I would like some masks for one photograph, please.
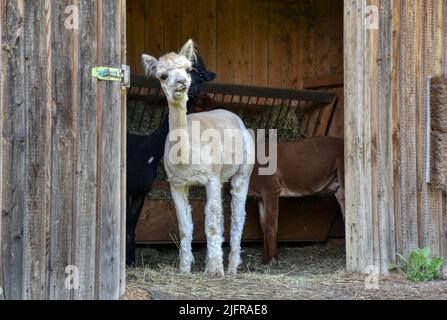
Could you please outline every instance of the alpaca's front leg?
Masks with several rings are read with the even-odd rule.
[[[207,202],[205,210],[205,220],[207,240],[207,257],[205,273],[211,276],[224,276],[222,243],[223,241],[223,210],[222,206],[221,183],[219,179],[212,179],[206,187],[207,191]]]
[[[246,201],[249,185],[249,174],[238,174],[232,178],[232,188],[231,192],[232,196],[231,208],[232,210],[231,241],[231,250],[229,258],[229,263],[227,273],[232,275],[236,275],[239,266],[241,262],[240,253],[241,255],[241,243],[246,213],[245,211]]]
[[[179,186],[171,185],[171,192],[173,200],[174,201],[179,225],[179,230],[181,242],[180,251],[180,263],[179,268],[180,272],[185,273],[190,273],[192,263],[194,262],[194,258],[192,253],[193,225],[191,212],[191,208],[188,201],[188,187],[184,186]]]

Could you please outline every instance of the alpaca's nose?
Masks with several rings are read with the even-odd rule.
[[[178,84],[180,89],[184,89],[183,90],[187,88],[187,83],[186,79],[180,79],[182,80],[178,80],[177,83]]]

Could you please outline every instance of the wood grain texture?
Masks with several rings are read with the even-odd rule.
[[[0,300],[4,300],[5,298],[3,274],[4,270],[3,251],[2,227],[3,213],[3,183],[2,178],[0,178],[0,287],[2,288],[2,292],[0,294]],[[0,134],[3,135],[3,125],[4,121],[3,116],[3,106],[5,105],[4,100],[5,102],[4,85],[5,81],[2,80],[6,78],[6,72],[4,67],[3,58],[4,50],[0,50],[0,79],[2,79],[0,83]],[[0,44],[3,44],[3,14],[1,14],[5,9],[5,3],[0,1]],[[3,176],[3,139],[0,139],[0,177],[4,177]]]
[[[122,149],[124,136],[121,127],[125,113],[125,95],[121,96],[120,83],[103,84],[98,96],[97,81],[91,77],[91,68],[99,63],[119,67],[125,52],[125,36],[120,33],[126,19],[124,15],[125,1],[103,5],[102,1],[68,0],[60,1],[47,0],[38,2],[10,1],[1,3],[0,28],[2,43],[1,59],[0,114],[2,137],[0,152],[1,159],[0,218],[1,231],[0,284],[4,290],[2,299],[91,299],[96,298],[115,299],[119,297],[120,279],[123,275],[123,238],[122,222],[124,218],[122,203],[124,160]],[[65,285],[67,275],[65,267],[75,265],[79,271],[79,291],[68,290]],[[79,10],[79,22],[82,27],[76,30],[64,26],[68,15],[65,10],[68,5],[75,5]],[[108,128],[99,134],[97,119],[101,119],[101,128]],[[95,271],[100,271],[101,284]],[[102,228],[97,227],[97,221],[101,223]]]
[[[120,263],[120,289],[119,296],[121,297],[125,295],[127,282],[126,281],[126,265],[125,261],[126,253],[126,245],[125,241],[126,237],[126,206],[127,202],[126,181],[126,171],[127,161],[126,157],[127,143],[127,90],[121,90],[120,119],[121,127],[120,148],[121,146],[120,157],[120,188],[121,196],[120,205],[121,209],[120,216]],[[122,64],[127,64],[127,26],[126,22],[127,16],[126,12],[127,6],[127,0],[120,0],[120,20],[121,28],[120,32],[121,52],[120,51]]]
[[[218,57],[216,69],[217,76],[215,81],[223,83],[231,82],[231,79],[234,79],[236,74],[235,65],[234,49],[235,45],[234,32],[234,10],[235,0],[217,1],[217,12],[219,13],[217,17],[217,30],[216,32]]]
[[[23,295],[22,288],[23,274],[22,270],[23,262],[23,223],[27,212],[26,207],[27,187],[26,152],[27,144],[26,140],[27,130],[26,96],[25,85],[25,51],[24,26],[22,22],[24,18],[24,4],[16,1],[10,1],[4,4],[5,10],[1,17],[2,29],[2,54],[4,58],[2,69],[3,94],[2,103],[3,123],[2,127],[3,149],[3,171],[2,180],[3,186],[2,217],[2,236],[3,286],[4,294],[7,299],[21,299]]]
[[[46,74],[45,70],[46,62],[47,27],[46,22],[48,18],[47,8],[45,1],[26,3],[24,9],[25,15],[24,35],[34,34],[34,37],[27,37],[25,44],[25,51],[28,58],[25,62],[25,71],[27,75],[25,82],[25,89],[29,94],[26,99],[28,129],[27,164],[27,201],[26,205],[27,210],[23,225],[23,269],[22,298],[30,300],[40,300],[46,298],[47,252],[47,210],[49,206],[48,169],[50,164],[49,149],[49,135],[44,133],[48,132],[51,116],[48,103],[41,106],[42,102],[47,102],[45,86],[36,86],[36,83],[46,83]]]
[[[426,122],[427,112],[425,82],[426,77],[430,77],[437,76],[442,74],[443,46],[443,38],[442,29],[444,14],[443,15],[445,1],[432,1],[423,3],[421,10],[422,21],[421,22],[422,43],[421,48],[422,53],[421,69],[418,75],[418,79],[420,84],[418,88],[419,96],[419,102],[421,106],[419,114],[421,126],[420,125],[422,156],[420,168],[422,181],[424,181],[424,175],[426,171],[426,165],[422,159],[426,159]],[[442,237],[442,216],[444,215],[442,201],[444,194],[428,184],[422,183],[421,197],[422,207],[420,226],[421,234],[421,246],[431,248],[434,255],[441,255],[445,244],[445,235]]]
[[[279,237],[280,241],[325,241],[338,211],[338,207],[335,199],[331,198],[305,199],[281,199],[280,204]],[[136,233],[137,241],[141,244],[170,243],[174,240],[179,238],[177,221],[174,204],[168,200],[146,200],[146,201]],[[258,202],[254,199],[249,199],[247,205],[247,218],[244,231],[244,241],[262,241],[262,233],[259,222]],[[194,224],[194,242],[206,242],[203,214],[205,202],[200,200],[191,200]],[[229,206],[225,206],[225,240],[229,241],[231,218],[231,211]]]
[[[141,65],[141,54],[144,53],[150,54],[158,58],[160,56],[165,52],[164,31],[164,19],[162,18],[164,10],[164,0],[155,0],[149,2],[145,0],[145,8],[144,15],[146,18],[144,22],[144,48],[141,48],[141,42],[135,42],[133,39],[134,34],[138,33],[139,29],[134,29],[133,26],[128,23],[127,34],[127,42],[136,45],[129,46],[128,51],[136,50],[138,57],[138,61],[133,61],[132,56],[128,55],[128,61],[130,65]],[[127,11],[128,21],[133,20],[134,15],[141,15],[141,12],[137,13],[135,12],[131,13]],[[131,69],[131,73],[138,73],[140,69]],[[133,1],[129,1],[130,4]]]
[[[408,1],[406,6],[401,6],[400,51],[400,102],[400,182],[401,219],[399,222],[401,225],[401,243],[402,252],[404,256],[419,245],[418,236],[417,174],[417,162],[416,128],[417,124],[416,113],[416,90],[417,86],[416,71],[416,36],[417,32],[416,25],[416,1]]]
[[[344,28],[345,40],[345,151],[346,181],[345,185],[346,199],[346,227],[347,267],[348,271],[357,271],[364,272],[367,266],[374,265],[373,256],[374,244],[372,231],[373,213],[371,193],[372,193],[371,150],[371,71],[370,56],[371,52],[370,33],[365,26],[364,18],[366,14],[366,4],[362,1],[345,2],[345,24]]]
[[[217,40],[216,36],[217,28],[217,0],[200,0],[194,2],[198,9],[197,14],[194,18],[198,23],[198,29],[196,34],[191,37],[182,39],[182,44],[190,38],[196,38],[199,54],[206,58],[206,64],[209,70],[216,70],[217,66]]]
[[[251,79],[250,84],[258,86],[262,86],[268,84],[268,70],[267,66],[268,60],[268,43],[265,39],[265,35],[268,34],[269,25],[268,20],[268,16],[269,0],[252,0],[251,7],[252,17],[257,17],[251,19],[251,28],[252,32],[251,37]]]
[[[182,45],[183,45],[181,35],[181,0],[170,0],[164,2],[164,8],[162,17],[164,22],[163,29],[164,27],[164,53],[171,52],[178,52]],[[157,18],[160,19],[160,16]],[[150,5],[150,1],[148,4]]]
[[[70,299],[70,291],[65,288],[65,281],[66,277],[65,270],[66,266],[72,265],[72,249],[71,245],[73,233],[72,224],[73,220],[75,159],[75,137],[74,130],[76,125],[75,111],[77,107],[74,101],[73,81],[76,82],[77,74],[72,72],[72,54],[75,49],[74,30],[66,29],[64,25],[65,14],[62,14],[67,6],[71,4],[70,0],[65,0],[52,4],[52,14],[50,18],[51,56],[53,67],[51,71],[51,94],[54,100],[52,108],[51,145],[51,180],[50,227],[49,260],[49,299]]]
[[[141,61],[141,55],[148,49],[155,54],[156,49],[155,41],[148,43],[145,42],[148,33],[155,40],[158,33],[155,23],[163,19],[151,19],[148,21],[153,21],[154,25],[146,23],[145,15],[153,12],[152,8],[147,8],[145,0],[133,0],[128,2],[127,10],[128,14],[132,16],[132,19],[127,19],[127,29],[135,31],[128,35],[129,39],[132,43],[138,43],[140,46],[138,51],[136,46],[129,47],[128,53],[131,70],[139,74],[144,74],[144,70]],[[150,44],[154,44],[154,46],[150,46]]]
[[[394,262],[396,253],[395,240],[394,200],[393,191],[393,104],[393,90],[392,75],[394,63],[393,58],[393,15],[396,14],[393,10],[392,1],[381,1],[377,3],[379,10],[379,27],[380,32],[377,32],[377,54],[371,64],[377,63],[376,90],[376,102],[373,106],[376,121],[375,125],[376,129],[376,140],[375,144],[376,156],[376,166],[375,170],[376,182],[376,219],[375,223],[377,227],[377,238],[375,242],[378,247],[376,250],[380,265],[380,270],[387,272],[389,264]]]
[[[234,33],[235,45],[234,52],[236,69],[235,78],[235,83],[249,83],[251,79],[251,58],[250,37],[252,33],[250,28],[251,14],[251,0],[235,1],[234,14]]]
[[[76,57],[76,67],[74,71],[78,74],[77,82],[76,103],[78,107],[76,111],[76,129],[77,145],[75,158],[76,162],[75,199],[74,203],[73,234],[74,243],[73,256],[73,264],[78,266],[80,278],[80,288],[74,292],[73,299],[93,299],[95,295],[95,254],[84,248],[95,248],[96,238],[96,181],[97,171],[96,156],[97,152],[96,135],[96,120],[97,108],[95,98],[97,89],[96,82],[88,73],[84,73],[85,65],[96,65],[97,46],[78,46]],[[96,2],[84,0],[78,3],[80,11],[80,21],[82,25],[76,39],[79,44],[97,41],[97,16],[89,14],[97,11]]]
[[[401,25],[400,21],[401,15],[401,2],[400,0],[392,0],[392,9],[394,13],[392,17],[393,47],[392,58],[394,62],[392,68],[392,97],[393,101],[392,112],[392,132],[393,154],[393,187],[394,209],[396,249],[397,252],[402,252],[403,247],[400,239],[402,239],[401,213],[400,188],[400,107],[400,101],[401,97],[400,90],[401,85],[400,81],[401,65],[400,61],[401,51]]]
[[[270,1],[269,5],[268,14],[269,31],[267,40],[269,48],[268,55],[268,62],[267,66],[268,70],[268,87],[280,88],[286,85],[287,70],[288,66],[286,65],[290,52],[286,50],[290,44],[290,35],[284,32],[286,22],[284,18],[283,13],[281,10],[282,6],[281,1]]]
[[[201,0],[197,1],[185,0],[138,0],[130,1],[127,9],[128,23],[129,62],[135,74],[143,75],[140,56],[144,52],[157,57],[169,51],[176,50],[190,37],[196,41],[199,54],[203,56],[209,69],[218,73],[216,82],[263,86],[272,86],[269,81],[274,83],[276,87],[299,89],[303,88],[304,78],[310,76],[318,81],[334,77],[343,73],[343,48],[342,44],[343,32],[343,5],[341,1],[333,0],[322,0],[307,2],[271,0],[245,0],[241,1],[229,0]],[[143,45],[141,39],[143,33],[145,40]],[[144,23],[144,33],[140,25]]]
[[[118,299],[120,292],[121,265],[120,261],[121,251],[120,241],[121,213],[121,182],[120,178],[121,154],[121,110],[120,106],[121,100],[121,84],[117,82],[100,82],[98,86],[98,93],[101,97],[99,108],[102,114],[100,121],[101,140],[97,142],[100,154],[100,184],[101,188],[98,192],[99,210],[97,214],[98,231],[97,238],[98,267],[96,277],[97,294],[96,299]],[[120,67],[121,62],[121,33],[120,2],[101,1],[101,5],[99,11],[101,15],[99,26],[101,33],[99,44],[99,60],[101,65]]]

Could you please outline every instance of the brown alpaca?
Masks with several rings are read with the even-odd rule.
[[[259,164],[256,164],[251,177],[248,195],[259,199],[260,221],[264,237],[264,263],[271,263],[277,259],[278,208],[280,197],[302,197],[322,193],[332,193],[336,196],[344,216],[344,144],[343,139],[328,137],[319,137],[286,143],[278,144],[277,162],[277,170],[274,175],[266,176],[259,175]]]

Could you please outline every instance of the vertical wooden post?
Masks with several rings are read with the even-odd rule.
[[[120,285],[120,296],[124,296],[126,289],[126,263],[125,265],[126,249],[125,243],[126,235],[126,207],[127,203],[126,186],[126,160],[127,138],[127,92],[122,90],[121,95],[121,144],[120,142],[121,150],[121,161],[120,165],[121,175],[121,183],[120,187],[121,195],[121,223],[120,227],[121,233],[121,243]],[[127,64],[127,31],[126,16],[127,12],[126,7],[127,0],[120,0],[120,12],[121,34],[121,59],[123,64]]]
[[[345,153],[346,176],[345,180],[346,190],[346,223],[347,267],[348,271],[358,271],[363,272],[367,266],[373,264],[372,208],[371,141],[371,69],[369,56],[371,52],[370,35],[365,23],[366,11],[366,1],[345,1],[344,15],[345,27],[344,25],[345,65]]]
[[[374,250],[377,252],[375,264],[385,273],[388,271],[388,265],[395,260],[396,249],[395,244],[395,225],[394,206],[393,183],[394,170],[393,153],[393,115],[393,92],[398,89],[393,86],[393,78],[392,78],[394,62],[393,57],[393,14],[397,14],[393,10],[393,1],[389,0],[377,0],[378,16],[377,18],[379,30],[372,30],[377,36],[375,49],[377,50],[376,60],[371,62],[372,67],[376,66],[377,70],[377,77],[372,85],[376,87],[376,96],[372,98],[372,105],[375,122],[373,125],[376,129],[375,140],[373,137],[373,146],[377,159],[373,164],[373,175],[377,184],[376,191],[373,195],[373,200],[377,203],[376,208],[374,213],[375,217],[374,222],[377,230],[375,244],[379,247]]]
[[[3,51],[2,47],[3,41],[3,20],[2,16],[5,9],[5,3],[3,0],[0,4],[0,177],[4,177],[3,176],[3,146],[4,142],[3,135],[3,116],[2,107],[4,104],[4,83],[3,79],[6,79],[6,72],[4,67],[3,58]],[[0,275],[3,275],[3,257],[2,250],[3,246],[2,241],[2,220],[1,215],[3,215],[3,182],[1,178],[0,179]],[[4,289],[3,277],[0,277],[0,300],[4,300],[5,296]]]
[[[346,185],[346,219],[347,265],[348,271],[364,272],[368,266],[373,266],[386,274],[388,265],[394,258],[395,248],[393,186],[393,157],[392,140],[393,136],[392,91],[393,50],[392,17],[392,0],[374,0],[372,1],[345,1],[345,121]]]

